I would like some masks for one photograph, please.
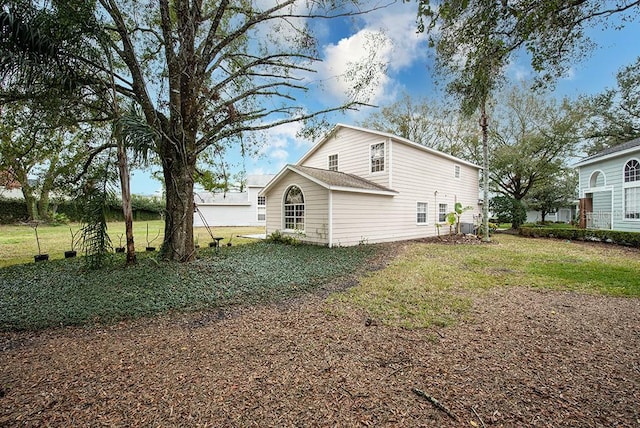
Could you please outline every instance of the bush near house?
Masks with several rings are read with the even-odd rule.
[[[527,237],[544,237],[560,239],[590,241],[596,241],[640,248],[640,233],[636,232],[628,232],[608,230],[592,229],[562,228],[554,227],[522,226],[519,230],[520,235]]]

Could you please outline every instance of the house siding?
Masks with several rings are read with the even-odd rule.
[[[393,176],[393,189],[399,192],[397,199],[397,204],[403,212],[410,212],[413,216],[413,222],[407,221],[403,222],[404,233],[408,235],[422,234],[424,226],[415,226],[416,201],[428,202],[428,212],[427,221],[432,226],[427,228],[430,236],[437,234],[437,229],[434,224],[438,222],[439,204],[447,204],[447,211],[452,212],[456,202],[460,202],[464,207],[471,206],[472,210],[465,212],[461,218],[462,222],[472,223],[480,212],[478,205],[479,197],[479,173],[477,168],[443,157],[394,141],[392,150],[394,155]],[[460,169],[460,178],[454,178],[456,164]]]
[[[590,180],[592,174],[596,171],[600,171],[604,176],[604,187],[599,188],[607,191],[593,192],[593,212],[611,212],[611,227],[613,230],[626,231],[632,231],[636,232],[640,231],[640,220],[624,219],[624,164],[631,159],[636,159],[640,160],[640,150],[636,152],[606,159],[579,167],[580,198],[584,198],[587,193],[591,193]],[[597,185],[601,186],[602,178],[599,178]]]
[[[338,154],[338,171],[356,175],[385,187],[392,187],[390,180],[390,171],[392,167],[392,153],[390,148],[389,139],[380,136],[345,128],[340,128],[325,141],[321,146],[299,165],[324,169],[328,169],[328,156],[334,154]],[[372,173],[370,169],[370,145],[385,142],[385,168],[383,172]]]
[[[359,244],[407,240],[448,233],[448,226],[438,229],[440,204],[447,204],[447,212],[451,212],[457,202],[473,208],[463,214],[461,221],[465,223],[476,223],[480,212],[478,205],[479,183],[479,167],[389,135],[383,135],[362,129],[338,126],[333,132],[305,155],[296,165],[326,170],[329,166],[329,155],[338,154],[338,171],[363,178],[392,191],[377,192],[370,189],[331,187],[330,184],[313,181],[290,169],[286,169],[266,188],[267,204],[267,235],[283,228],[283,200],[286,189],[294,184],[301,188],[305,197],[305,234],[304,241],[335,246],[347,246]],[[370,145],[385,142],[385,171],[371,173]],[[417,223],[417,203],[427,203],[426,223]]]
[[[480,211],[478,207],[478,169],[407,145],[390,139],[386,149],[394,154],[389,166],[392,173],[393,190],[399,193],[394,196],[373,195],[349,192],[332,191],[332,205],[333,209],[332,224],[333,228],[332,245],[345,246],[367,243],[398,241],[434,236],[438,234],[438,227],[439,204],[447,204],[448,212],[453,211],[456,201],[474,208],[462,215],[461,222],[474,223]],[[428,203],[427,224],[417,224],[416,219],[417,202],[424,202]],[[460,169],[460,178],[454,178],[456,164]],[[364,139],[359,147],[368,148],[369,142]],[[348,164],[341,167],[342,171],[349,172]],[[441,233],[448,233],[448,227],[441,227]]]
[[[333,229],[332,246],[349,246],[364,243],[390,242],[428,236],[427,226],[422,226],[417,234],[408,234],[406,230],[394,226],[411,220],[415,225],[415,206],[412,212],[405,212],[396,205],[396,196],[388,196],[346,192],[339,192],[333,191],[332,196],[333,215],[332,222]]]
[[[269,235],[277,231],[290,235],[309,243],[327,245],[329,240],[328,190],[306,178],[289,171],[277,184],[266,193],[267,200],[266,215],[266,234]],[[300,236],[296,233],[289,233],[284,230],[284,196],[287,189],[293,185],[299,186],[303,193],[305,206],[305,226],[304,235]]]

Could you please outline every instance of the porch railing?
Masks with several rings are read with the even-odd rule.
[[[586,224],[587,228],[596,229],[611,229],[611,213],[607,212],[590,212],[586,214]]]

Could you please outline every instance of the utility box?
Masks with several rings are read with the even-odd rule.
[[[460,225],[460,232],[464,234],[474,234],[475,232],[475,224],[473,223],[468,223],[462,222]]]

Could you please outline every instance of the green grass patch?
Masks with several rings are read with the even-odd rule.
[[[494,238],[495,243],[487,245],[460,245],[414,244],[386,269],[364,278],[359,286],[335,295],[331,299],[337,306],[344,305],[361,308],[373,317],[389,325],[411,328],[427,327],[433,325],[448,325],[464,317],[470,307],[473,296],[495,287],[521,286],[602,294],[606,295],[640,297],[640,253],[612,245],[608,247],[548,239],[530,239],[509,235],[500,235]]]
[[[26,224],[0,225],[0,268],[17,264],[34,263],[34,255],[38,254],[38,246],[33,228]],[[67,225],[49,225],[43,224],[37,227],[40,240],[41,253],[49,254],[51,260],[64,259],[64,251],[71,249],[71,237],[70,228],[75,234],[82,226],[76,223]],[[164,233],[164,221],[160,220],[134,222],[133,228],[135,245],[138,252],[144,251],[148,240],[154,240],[151,245],[159,249],[162,244]],[[212,229],[214,236],[223,237],[222,246],[231,241],[233,245],[243,244],[256,241],[251,239],[239,238],[238,235],[265,233],[264,227],[217,227]],[[124,222],[109,222],[107,230],[113,247],[119,246],[122,238],[122,246],[126,243]],[[212,240],[204,227],[194,229],[194,238],[204,248]],[[81,247],[76,245],[76,250],[81,254]],[[149,233],[147,238],[147,225]],[[81,232],[76,237],[80,238]]]
[[[330,249],[317,246],[291,246],[261,243],[243,245],[223,248],[217,251],[208,248],[200,250],[200,258],[190,263],[160,263],[151,255],[142,253],[136,266],[124,268],[123,255],[112,255],[108,266],[99,270],[87,270],[81,259],[51,261],[44,263],[16,265],[0,269],[0,330],[31,329],[92,323],[106,323],[162,313],[173,310],[184,311],[202,310],[231,305],[276,301],[308,291],[343,275],[349,274],[375,254],[379,247],[369,246]]]

